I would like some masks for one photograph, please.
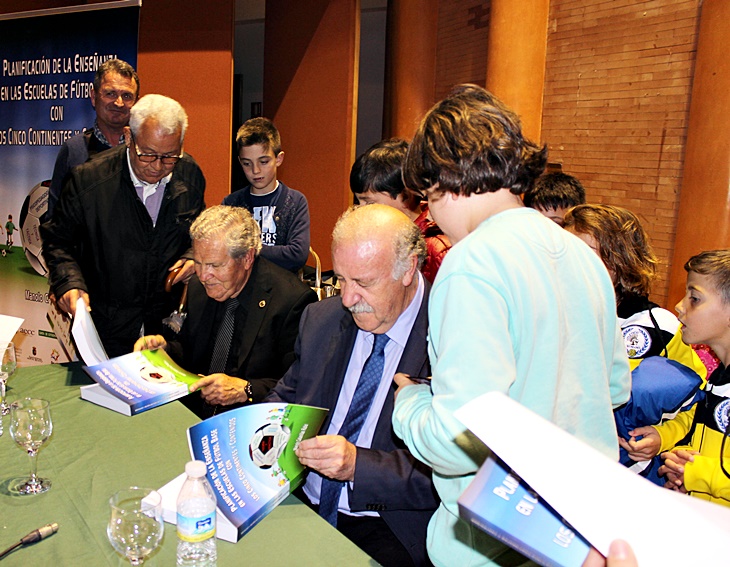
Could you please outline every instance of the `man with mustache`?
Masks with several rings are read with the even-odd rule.
[[[296,360],[265,401],[281,401],[329,408],[330,413],[318,436],[300,443],[296,453],[302,463],[312,469],[303,488],[304,495],[325,519],[384,566],[429,565],[425,549],[426,526],[437,504],[429,469],[418,462],[393,434],[391,423],[395,371],[409,372],[413,376],[428,376],[430,371],[427,353],[427,309],[429,288],[419,270],[427,250],[419,229],[401,212],[385,205],[375,204],[349,210],[339,219],[333,231],[332,254],[334,268],[342,294],[309,306],[302,316],[295,352]]]

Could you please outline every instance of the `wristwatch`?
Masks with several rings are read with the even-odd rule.
[[[245,402],[246,403],[252,403],[253,401],[253,395],[251,383],[250,381],[247,381],[244,390],[245,393],[247,398]]]

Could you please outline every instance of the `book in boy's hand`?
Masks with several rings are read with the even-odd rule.
[[[559,517],[570,523],[572,529],[605,556],[612,541],[621,538],[630,544],[641,567],[663,567],[667,565],[724,565],[730,533],[730,508],[660,487],[636,474],[590,445],[567,432],[500,392],[489,392],[476,398],[457,410],[454,415],[498,457],[537,495],[538,503],[543,503]],[[702,536],[701,544],[691,545],[674,544],[666,538],[678,525]],[[511,535],[517,548],[533,533],[498,518],[498,527]],[[550,537],[556,528],[554,519],[547,518],[541,525]],[[481,470],[472,484],[481,477]],[[482,467],[491,466],[488,460]]]
[[[539,564],[548,567],[581,567],[590,549],[588,542],[569,525],[513,471],[501,460],[492,455],[485,462],[470,485],[458,500],[458,504],[461,517]]]
[[[163,349],[153,349],[134,352],[92,365],[82,367],[97,384],[81,387],[81,398],[130,416],[181,398],[189,393],[189,386],[201,378],[178,366]]]
[[[316,436],[329,410],[308,406],[283,403],[261,403],[240,407],[214,416],[188,429],[188,437],[192,458],[206,462],[207,476],[217,498],[217,536],[235,543],[302,483],[306,470],[294,452],[301,441]],[[163,516],[166,522],[175,523],[175,500],[186,475],[181,475],[160,489],[163,499]]]

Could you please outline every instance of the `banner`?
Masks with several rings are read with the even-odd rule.
[[[94,74],[99,65],[110,58],[123,59],[136,68],[139,12],[139,0],[80,6],[70,9],[49,10],[0,16],[0,157],[0,227],[2,231],[0,244],[0,313],[25,318],[20,331],[15,338],[18,362],[20,366],[65,361],[65,356],[46,317],[49,307],[48,286],[40,253],[40,241],[37,228],[47,204],[47,189],[60,145],[67,139],[93,125],[95,116],[90,97]]]

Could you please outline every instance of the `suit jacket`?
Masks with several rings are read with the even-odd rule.
[[[414,458],[393,432],[391,422],[395,388],[394,384],[381,412],[370,449],[357,447],[355,479],[349,494],[350,507],[352,511],[376,510],[395,535],[409,552],[417,565],[427,565],[426,534],[427,524],[439,503],[431,480],[431,470]],[[264,401],[281,401],[328,408],[330,413],[321,430],[326,430],[335,407],[354,345],[358,329],[350,313],[344,309],[340,297],[331,297],[306,308],[300,322],[300,330],[295,347],[296,360]],[[398,371],[415,376],[430,376],[430,368],[427,352],[427,309],[429,288],[427,287],[422,304],[398,366]]]
[[[307,305],[317,301],[316,294],[293,274],[258,256],[253,265],[249,279],[239,297],[243,304],[238,308],[248,313],[242,329],[238,320],[232,343],[227,375],[243,378],[251,382],[254,402],[260,402],[286,371],[294,360],[294,345],[302,312]],[[176,339],[169,341],[167,349],[171,357],[177,361],[186,369],[195,373],[208,374],[211,356],[225,304],[209,298],[196,275],[189,282],[188,299],[188,315],[181,331]],[[211,406],[204,406],[198,393],[193,393],[185,405],[201,417],[210,417]],[[220,409],[232,409],[238,405],[230,405]]]

